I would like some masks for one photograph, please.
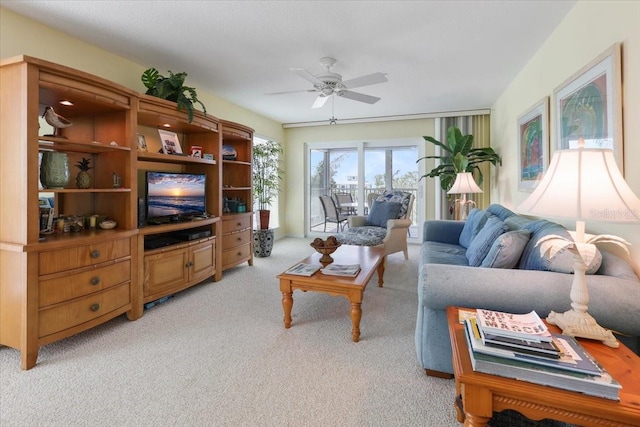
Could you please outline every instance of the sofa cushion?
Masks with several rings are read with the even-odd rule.
[[[484,211],[474,208],[470,211],[461,233],[459,237],[459,243],[463,248],[468,248],[472,241],[476,236],[485,224],[489,215],[486,211]]]
[[[629,263],[623,259],[607,251],[601,251],[602,259],[601,265],[597,272],[598,275],[607,275],[629,280],[640,281],[640,280]]]
[[[521,269],[550,271],[568,274],[573,272],[574,256],[572,252],[567,249],[563,249],[548,251],[549,247],[554,245],[554,244],[554,240],[547,241],[544,245],[539,243],[541,239],[550,235],[557,235],[569,240],[573,240],[568,231],[562,225],[542,219],[540,220],[534,220],[522,225],[522,229],[529,230],[531,233],[530,239],[525,248],[519,262],[518,267]],[[587,274],[595,274],[599,267],[601,262],[601,255],[596,247],[596,252],[588,259]],[[558,239],[555,243],[555,245],[561,245],[562,240]],[[507,223],[512,225],[512,218],[508,218]]]
[[[411,197],[411,193],[401,191],[397,190],[391,191],[387,191],[385,190],[376,200],[384,202],[397,202],[401,204],[401,207],[397,217],[395,218],[404,218],[407,212]]]
[[[370,210],[367,218],[366,225],[382,227],[386,229],[387,225],[387,220],[392,219],[397,219],[401,208],[401,203],[397,202],[386,202],[377,200],[373,200],[373,205]]]
[[[428,264],[442,264],[453,265],[468,266],[468,262],[466,256],[466,249],[457,245],[432,241],[428,241],[423,244],[421,251],[421,265]]]
[[[481,266],[491,268],[503,268],[510,269],[516,266],[525,247],[529,240],[530,232],[526,230],[515,230],[508,231],[498,237],[494,242],[487,255],[482,262]]]
[[[509,217],[504,220],[506,226],[511,230],[518,230],[525,229],[526,225],[534,221],[534,220],[529,219],[518,215],[514,215]]]
[[[516,215],[514,212],[503,206],[499,204],[492,204],[487,208],[487,212],[494,215],[499,217],[500,219],[504,221],[508,218]]]
[[[506,228],[503,221],[498,216],[491,215],[477,235],[471,242],[466,252],[466,256],[470,266],[479,267],[488,253],[496,239],[505,232]]]
[[[541,250],[542,256],[548,260],[547,270],[555,272],[569,274],[574,272],[575,257],[574,253],[568,246],[566,241],[560,238],[550,238],[539,244]],[[601,266],[602,257],[601,253],[594,244],[576,244],[587,268],[585,274],[595,274]]]

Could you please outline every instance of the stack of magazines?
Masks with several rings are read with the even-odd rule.
[[[332,263],[321,269],[322,274],[329,275],[339,276],[354,277],[359,273],[361,268],[359,264],[354,264],[344,265]]]
[[[567,335],[551,333],[535,311],[522,315],[479,309],[474,313],[467,312],[464,321],[471,362],[475,371],[542,384],[615,400],[619,400],[620,384],[608,374],[602,366],[572,337]]]

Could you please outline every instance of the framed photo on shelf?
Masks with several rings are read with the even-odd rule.
[[[182,151],[178,136],[175,132],[168,131],[160,129],[158,130],[162,146],[162,150],[164,154],[182,154]]]
[[[519,169],[518,188],[521,191],[533,191],[541,179],[548,165],[549,159],[549,97],[545,97],[534,105],[517,118],[518,130]]]
[[[141,134],[137,134],[137,150],[140,151],[145,152],[148,150],[146,142],[145,136]]]
[[[621,86],[621,43],[616,43],[560,85],[554,92],[555,133],[556,137],[555,149],[570,149],[577,148],[579,139],[583,139],[585,143],[585,148],[607,148],[612,150],[620,171],[623,172],[623,150]]]

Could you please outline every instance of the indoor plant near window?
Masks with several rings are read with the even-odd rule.
[[[253,201],[259,212],[259,229],[254,231],[254,254],[257,256],[269,256],[273,245],[273,230],[269,230],[270,207],[280,187],[280,181],[285,173],[280,166],[281,162],[280,155],[283,151],[282,146],[277,142],[269,140],[262,143],[254,144],[252,153],[253,167]]]
[[[141,79],[144,85],[147,89],[146,94],[176,102],[178,110],[187,112],[189,122],[192,122],[195,109],[193,104],[198,103],[201,107],[206,116],[206,108],[202,102],[198,100],[195,88],[183,85],[188,74],[184,72],[174,74],[169,70],[169,78],[160,74],[156,68],[149,68],[143,72]]]
[[[483,179],[483,174],[479,167],[480,163],[489,162],[494,165],[503,163],[500,157],[491,147],[481,148],[472,148],[473,140],[473,135],[463,135],[458,127],[453,126],[448,129],[446,143],[438,141],[432,137],[428,136],[423,137],[426,141],[430,142],[439,147],[443,150],[443,154],[439,156],[426,156],[417,160],[432,158],[439,159],[441,163],[433,169],[427,174],[422,176],[421,179],[427,177],[439,177],[441,187],[444,191],[448,191],[452,186],[455,181],[457,174],[461,172],[471,172],[478,176],[478,185],[482,185]]]

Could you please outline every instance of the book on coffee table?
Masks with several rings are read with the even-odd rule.
[[[471,347],[474,352],[527,362],[535,364],[548,366],[560,369],[584,373],[594,375],[598,375],[602,374],[601,368],[590,354],[572,337],[561,334],[552,334],[554,340],[554,344],[560,349],[557,358],[551,358],[544,355],[531,352],[523,352],[516,349],[500,348],[484,344],[480,338],[479,329],[475,323],[475,319],[469,319],[468,331],[474,332],[474,336],[470,338]]]
[[[473,350],[472,341],[475,338],[481,343],[480,339],[474,337],[471,326],[471,322],[465,321],[465,335],[467,339],[470,360],[474,371],[505,377],[582,393],[614,400],[619,400],[619,392],[622,386],[594,360],[601,372],[600,375],[589,374],[532,363],[521,359],[514,359],[481,353]]]
[[[288,274],[306,276],[311,276],[322,267],[319,265],[314,265],[301,262],[290,268],[283,273]]]
[[[337,264],[332,263],[321,269],[322,274],[339,276],[354,277],[359,273],[360,269],[360,265],[358,264],[345,265]]]
[[[524,340],[543,342],[551,342],[552,338],[550,333],[542,320],[535,311],[524,314],[518,314],[482,309],[477,309],[477,322],[479,326],[485,334],[492,334]]]

